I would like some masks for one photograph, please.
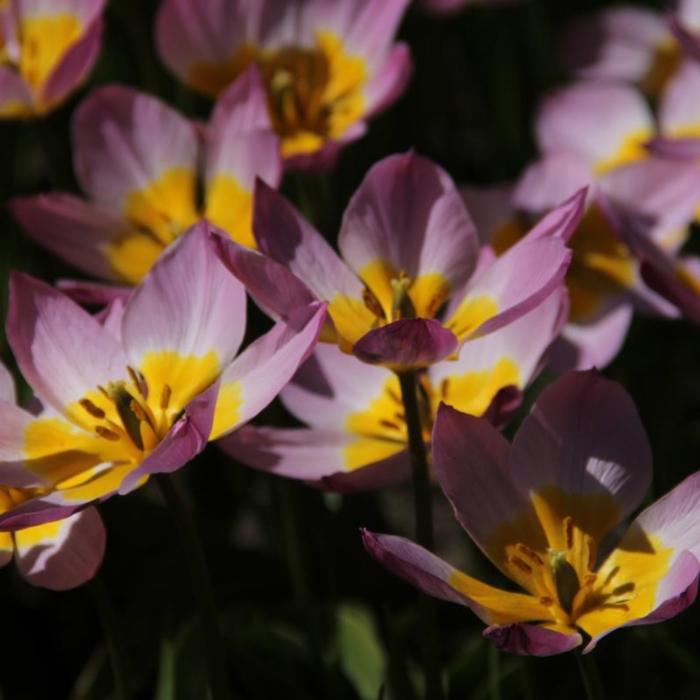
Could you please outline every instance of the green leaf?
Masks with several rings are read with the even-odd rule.
[[[337,612],[337,642],[342,670],[353,684],[358,695],[364,700],[375,700],[379,697],[385,676],[385,654],[379,639],[372,615],[369,610],[361,606],[342,605]]]

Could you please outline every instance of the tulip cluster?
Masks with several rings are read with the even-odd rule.
[[[70,97],[87,80],[115,19],[98,0],[0,1],[0,117],[36,127],[52,112],[69,115],[74,185],[12,189],[7,210],[31,240],[62,260],[69,272],[53,284],[18,268],[9,273],[5,332],[10,370],[0,363],[0,567],[13,560],[26,582],[58,592],[94,580],[108,548],[103,503],[120,495],[128,513],[137,490],[158,484],[181,532],[198,604],[211,698],[223,700],[247,684],[226,663],[221,613],[206,566],[189,510],[170,475],[208,453],[221,474],[250,466],[245,478],[286,488],[295,479],[303,492],[333,492],[327,503],[354,502],[365,491],[403,513],[380,520],[363,511],[353,542],[366,568],[378,574],[375,561],[428,596],[467,607],[486,626],[482,634],[501,651],[534,656],[591,652],[610,631],[674,618],[694,601],[700,579],[700,472],[687,471],[682,482],[635,516],[652,486],[652,451],[634,402],[625,387],[601,374],[622,350],[635,314],[700,323],[700,260],[688,252],[700,213],[700,0],[681,0],[666,15],[623,5],[578,19],[565,33],[561,57],[571,80],[542,94],[533,114],[535,155],[507,182],[456,184],[447,170],[419,150],[383,149],[341,204],[336,237],[314,203],[330,207],[323,191],[375,126],[372,120],[402,97],[420,66],[397,34],[406,14],[446,24],[475,13],[529,12],[528,3],[469,11],[477,2],[386,0],[159,0],[149,44],[185,99],[174,105],[156,85],[94,84],[72,104]],[[484,558],[478,579],[440,558],[448,539],[434,529],[434,512],[450,509]],[[426,700],[445,697],[436,617],[428,599],[421,598],[419,625]],[[285,539],[292,574],[304,589],[304,561]],[[117,688],[140,690],[119,678],[119,641],[110,639]],[[300,598],[305,615],[316,616],[307,590]],[[406,521],[415,523],[415,540],[405,536]]]

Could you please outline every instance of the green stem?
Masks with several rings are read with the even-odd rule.
[[[434,548],[431,489],[426,448],[424,440],[418,398],[418,386],[415,371],[398,373],[407,428],[413,483],[416,538],[419,544],[429,550]],[[425,635],[424,640],[425,692],[426,700],[442,700],[443,696],[440,668],[440,648],[435,604],[433,598],[423,595],[420,600],[420,611]]]
[[[89,589],[100,618],[103,634],[109,657],[115,686],[116,700],[128,700],[129,694],[127,667],[123,657],[118,639],[116,620],[107,589],[101,578],[97,574],[89,584]]]
[[[574,653],[587,700],[604,700],[604,693],[595,661],[591,654],[584,655],[576,652]]]
[[[500,657],[500,652],[496,646],[491,644],[489,647],[489,696],[490,700],[501,700]]]
[[[156,481],[175,521],[188,564],[192,588],[199,607],[200,619],[204,638],[206,662],[208,666],[210,687],[212,700],[227,700],[231,697],[226,669],[225,658],[216,602],[206,562],[191,512],[171,477],[164,474],[156,475]]]

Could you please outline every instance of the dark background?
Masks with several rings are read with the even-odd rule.
[[[410,679],[417,677],[417,654],[420,641],[415,590],[386,573],[363,553],[358,536],[359,526],[411,535],[412,526],[410,489],[341,498],[240,467],[211,447],[177,476],[189,498],[202,535],[222,612],[232,680],[239,699],[379,698],[379,685],[388,673],[405,688],[395,700],[411,700]],[[320,229],[334,242],[343,207],[369,166],[384,155],[413,147],[445,166],[458,182],[488,184],[515,177],[534,152],[531,130],[533,110],[542,91],[566,80],[557,58],[562,29],[571,18],[611,3],[588,0],[534,0],[515,7],[471,8],[448,18],[432,18],[413,8],[399,33],[412,47],[416,70],[410,89],[389,111],[372,122],[367,137],[347,148],[337,169],[321,183],[313,178],[288,178],[283,188],[296,200],[324,193],[310,203]],[[100,507],[108,528],[108,549],[100,576],[111,600],[135,698],[205,698],[201,641],[195,624],[187,568],[172,522],[154,487],[148,486],[125,498],[114,498]],[[92,586],[59,595],[26,585],[10,563],[0,574],[0,697],[10,700],[112,697],[112,683]],[[74,189],[68,132],[72,109],[93,85],[117,81],[152,91],[190,116],[206,118],[210,104],[175,81],[158,62],[152,42],[154,0],[112,0],[107,11],[104,50],[89,83],[57,112],[42,122],[0,123],[0,189],[3,203],[11,196],[53,189]],[[654,497],[661,494],[700,466],[700,331],[689,323],[637,318],[622,352],[605,374],[622,382],[636,400],[655,451]],[[446,673],[450,681],[450,698],[584,698],[573,654],[547,659],[521,658],[495,652],[481,637],[481,624],[468,610],[440,603],[439,610]],[[700,698],[699,605],[663,625],[620,631],[602,641],[595,653],[608,698]],[[25,238],[3,207],[0,211],[0,308],[6,312],[7,271],[18,267],[50,280],[75,273]],[[436,494],[439,551],[460,567],[488,576],[493,575]],[[273,404],[257,421],[291,425],[280,406]],[[253,310],[248,337],[256,337],[268,322]],[[4,335],[0,335],[3,359],[12,366]],[[544,377],[530,393],[540,391]]]

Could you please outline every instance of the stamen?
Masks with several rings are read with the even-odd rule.
[[[592,537],[588,536],[586,538],[586,544],[588,551],[588,557],[587,568],[592,571],[595,567],[595,562],[597,554],[597,549],[595,541]]]
[[[140,423],[145,417],[143,410],[126,389],[122,383],[110,385],[109,391],[123,425],[124,429],[136,447],[140,450],[144,449],[143,441],[140,430]],[[134,405],[138,407],[136,411],[133,408]]]
[[[400,405],[404,405],[403,404],[401,397],[394,390],[390,388],[391,389],[387,389],[387,394],[391,399],[391,400]]]
[[[166,383],[163,387],[160,400],[160,407],[163,411],[167,409],[172,395],[172,391],[171,387]]]
[[[399,319],[416,318],[416,311],[409,294],[409,289],[412,284],[412,281],[403,270],[397,278],[391,279],[390,283],[393,291],[392,310],[392,318],[395,320]]]
[[[105,418],[105,412],[94,404],[90,399],[84,398],[79,401],[79,403],[84,410],[92,416],[96,418],[101,419]]]
[[[613,590],[611,595],[616,596],[623,595],[627,593],[631,593],[635,588],[635,582],[629,582],[616,587]]]
[[[450,386],[450,382],[449,378],[446,378],[442,380],[442,382],[440,388],[441,395],[443,399],[446,399],[448,396]]]
[[[393,430],[401,430],[401,426],[400,425],[389,420],[384,419],[380,420],[380,425]]]
[[[511,563],[513,564],[522,571],[527,574],[532,574],[532,567],[520,558],[516,556],[510,558]]]
[[[146,399],[148,398],[148,385],[144,377],[141,373],[136,371],[133,367],[127,365],[127,370],[134,384],[143,398]]]
[[[377,318],[385,319],[385,314],[381,305],[374,294],[367,288],[364,288],[362,295],[364,304]]]
[[[611,582],[615,576],[619,573],[619,566],[615,566],[609,573],[603,582],[602,587],[602,588],[606,588]]]
[[[101,437],[110,441],[120,441],[120,436],[116,433],[109,429],[99,425],[95,427],[96,434]]]
[[[547,607],[549,607],[553,605],[554,601],[551,597],[547,596],[544,596],[540,597],[539,602],[543,605]]]
[[[137,418],[141,421],[147,421],[146,415],[143,409],[139,403],[134,399],[132,399],[129,405],[130,409]]]
[[[534,551],[530,548],[523,544],[519,543],[516,547],[519,553],[520,553],[527,557],[533,563],[540,566],[544,564],[542,558]]]
[[[573,549],[573,543],[574,525],[572,517],[570,516],[565,517],[563,522],[566,546],[567,549]]]

